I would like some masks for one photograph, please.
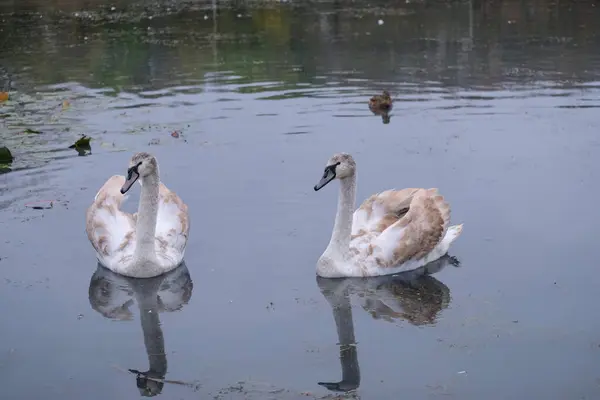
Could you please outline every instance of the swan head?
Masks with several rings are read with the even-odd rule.
[[[326,164],[322,177],[318,183],[313,187],[316,192],[335,179],[344,179],[355,175],[356,163],[350,154],[346,153],[337,153],[330,158]]]
[[[134,154],[130,161],[125,182],[120,191],[124,195],[140,177],[142,180],[147,176],[158,173],[158,166],[155,157],[148,153],[144,152],[140,152],[135,154]]]

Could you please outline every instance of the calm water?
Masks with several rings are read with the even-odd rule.
[[[600,397],[600,321],[597,317],[599,284],[597,242],[600,153],[600,3],[506,2],[446,5],[328,2],[207,3],[196,1],[144,2],[140,1],[0,0],[0,89],[10,90],[10,99],[0,105],[0,144],[10,147],[16,159],[0,178],[0,315],[0,383],[2,399],[132,399],[144,394],[169,399],[328,399],[355,388],[344,397],[368,399],[596,399]],[[364,280],[316,280],[314,264],[330,239],[338,190],[312,191],[329,156],[340,151],[353,153],[358,165],[358,200],[390,187],[438,187],[452,205],[454,223],[465,223],[464,232],[450,251],[460,264],[459,268],[444,259],[430,267],[432,275]],[[107,177],[125,172],[131,154],[146,150],[158,156],[163,181],[189,204],[192,221],[185,266],[164,277],[143,281],[124,279],[99,267],[84,231],[84,212]],[[369,112],[367,99],[386,88],[396,97],[389,119]],[[91,154],[81,156],[69,147],[82,133],[92,137]],[[32,202],[52,201],[52,209],[33,209]],[[128,369],[146,372],[137,379]]]

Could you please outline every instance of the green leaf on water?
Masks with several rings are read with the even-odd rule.
[[[42,132],[40,131],[28,128],[24,130],[24,133],[31,134],[41,134]]]
[[[81,147],[90,147],[90,145],[91,137],[89,137],[85,135],[84,135],[76,141],[73,145],[69,146],[69,148],[74,149]]]
[[[77,140],[73,145],[69,146],[70,149],[75,149],[78,153],[79,156],[85,156],[91,154],[91,148],[90,143],[91,139],[92,138],[85,135],[81,135],[83,136]]]
[[[3,146],[4,147],[0,147],[0,164],[11,164],[14,159],[10,151],[7,147]]]

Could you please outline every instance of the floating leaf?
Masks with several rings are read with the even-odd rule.
[[[7,147],[0,147],[0,164],[11,164],[14,159],[10,151]]]
[[[62,109],[65,110],[69,108],[70,107],[70,103],[69,100],[63,100],[62,105]]]
[[[0,102],[3,102],[8,100],[9,98],[9,93],[7,92],[0,92]]]
[[[14,158],[10,151],[7,147],[3,146],[1,147],[0,148],[0,173],[2,173],[10,171],[9,165],[13,162]]]
[[[76,141],[73,145],[69,146],[70,149],[75,149],[78,153],[79,156],[85,156],[89,154],[91,154],[91,148],[90,143],[91,137],[89,137],[84,135]]]
[[[75,149],[78,147],[90,147],[90,145],[91,137],[89,137],[85,135],[84,135],[76,141],[73,145],[69,146],[69,148],[74,149]]]
[[[28,128],[24,130],[23,133],[28,134],[41,134],[42,132],[40,131]]]

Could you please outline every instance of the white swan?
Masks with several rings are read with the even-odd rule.
[[[155,158],[147,153],[141,152],[134,155],[131,159],[127,177],[115,175],[108,179],[96,195],[94,201],[87,211],[86,218],[86,231],[89,239],[97,254],[98,261],[113,272],[134,278],[146,278],[160,275],[174,269],[182,262],[187,242],[190,225],[187,206],[177,195],[160,182],[158,164]],[[142,187],[138,210],[135,214],[125,213],[119,209],[125,197],[124,195],[138,179]]]
[[[328,278],[345,277],[366,277],[393,274],[416,269],[443,256],[448,250],[451,244],[462,232],[462,224],[449,227],[450,207],[436,189],[426,189],[412,188],[400,190],[389,190],[372,195],[353,213],[356,194],[356,165],[351,155],[343,153],[333,155],[327,163],[321,181],[313,188],[316,192],[334,179],[340,179],[340,192],[333,232],[328,246],[317,262],[317,275]]]

